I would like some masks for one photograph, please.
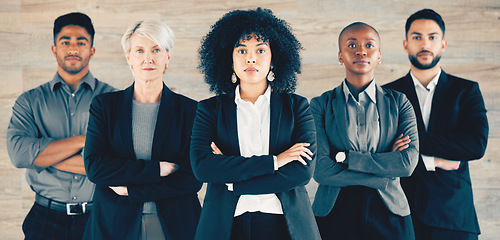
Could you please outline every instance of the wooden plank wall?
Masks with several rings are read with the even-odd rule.
[[[197,51],[201,39],[207,32],[210,26],[227,11],[235,9],[248,9],[260,6],[273,9],[276,15],[288,21],[305,49],[302,53],[303,71],[299,78],[298,94],[311,98],[338,85],[345,74],[337,59],[337,38],[340,30],[350,22],[361,21],[371,24],[381,33],[383,63],[377,69],[376,77],[378,84],[384,84],[406,74],[409,69],[409,63],[402,47],[405,19],[412,13],[423,8],[432,8],[441,13],[447,25],[446,39],[450,42],[442,60],[444,71],[479,82],[487,106],[490,128],[489,144],[485,157],[470,164],[476,205],[482,232],[480,239],[497,239],[500,234],[500,164],[497,160],[500,156],[500,105],[500,86],[494,83],[500,79],[500,0],[423,0],[419,1],[399,0],[353,0],[349,1],[305,0],[230,1],[214,0],[113,0],[104,1],[90,0],[84,1],[64,0],[0,0],[0,42],[2,46],[0,53],[0,234],[2,239],[22,239],[21,224],[33,201],[33,194],[24,180],[24,170],[14,168],[10,162],[5,145],[5,130],[11,115],[11,108],[16,98],[23,92],[51,79],[56,71],[56,62],[50,50],[53,39],[52,32],[53,22],[56,17],[71,11],[81,11],[87,13],[93,20],[96,29],[95,46],[97,50],[90,69],[96,77],[119,88],[124,88],[132,83],[132,77],[125,62],[119,41],[127,26],[138,20],[149,18],[157,18],[166,22],[175,32],[177,37],[170,67],[165,77],[166,83],[174,90],[197,100],[212,96],[197,69]],[[308,187],[312,196],[316,186],[312,182]]]

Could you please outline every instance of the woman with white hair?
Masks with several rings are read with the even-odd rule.
[[[84,153],[85,157],[85,166],[89,179],[96,184],[93,207],[84,238],[85,239],[193,239],[201,209],[197,194],[202,184],[197,181],[192,172],[189,157],[189,141],[197,104],[194,100],[173,92],[163,83],[163,76],[168,68],[175,36],[172,30],[161,21],[138,21],[128,28],[122,39],[122,45],[129,65],[134,77],[134,83],[125,90],[99,96],[93,99],[90,109],[90,116]]]

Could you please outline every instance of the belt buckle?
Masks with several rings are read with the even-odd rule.
[[[85,202],[81,204],[79,203],[67,203],[66,205],[67,215],[71,216],[74,215],[84,214],[86,211],[86,207],[87,203]]]

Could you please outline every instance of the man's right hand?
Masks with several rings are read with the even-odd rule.
[[[434,157],[434,161],[435,165],[436,168],[440,168],[444,170],[450,171],[454,170],[458,170],[460,166],[461,161],[448,160],[436,157]]]

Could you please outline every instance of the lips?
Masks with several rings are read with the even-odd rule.
[[[81,61],[81,58],[77,56],[68,56],[64,58],[66,59],[64,60],[73,61]]]
[[[248,68],[243,71],[248,72],[257,72],[259,71],[255,68],[251,67]]]
[[[424,58],[431,57],[433,54],[431,52],[425,51],[423,51],[417,54],[419,55],[416,56]]]
[[[154,68],[144,68],[141,70],[150,71],[152,71],[156,69]]]
[[[356,61],[355,60],[354,64],[368,64],[371,63],[367,60],[363,59],[360,59]]]

